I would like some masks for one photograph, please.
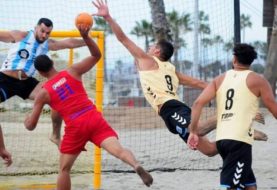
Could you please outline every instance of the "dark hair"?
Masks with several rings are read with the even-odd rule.
[[[44,24],[48,27],[53,27],[53,23],[50,19],[46,18],[40,18],[37,24],[37,25],[41,25],[43,23]]]
[[[251,65],[255,58],[256,60],[257,56],[257,53],[254,48],[253,46],[247,44],[241,43],[243,44],[235,44],[234,48],[233,49],[233,56],[234,54],[237,58],[239,63],[245,65]]]
[[[35,69],[41,72],[46,72],[50,71],[50,70],[53,66],[53,61],[46,55],[40,55],[36,57],[34,61],[34,65]]]
[[[174,49],[173,45],[169,41],[162,39],[163,40],[159,40],[156,45],[159,47],[161,52],[159,57],[161,60],[162,61],[168,61],[171,57],[173,55]]]

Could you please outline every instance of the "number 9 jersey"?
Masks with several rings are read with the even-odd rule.
[[[158,112],[158,106],[163,104],[169,100],[175,100],[173,99],[179,100],[179,98],[177,94],[177,90],[179,83],[179,81],[175,72],[175,67],[169,62],[163,62],[158,59],[159,58],[153,57],[157,63],[159,67],[157,70],[139,71],[141,85],[146,99],[156,112]]]

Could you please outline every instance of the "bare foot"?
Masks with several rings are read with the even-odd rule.
[[[268,136],[264,133],[260,131],[255,129],[254,132],[254,139],[258,141],[267,141],[268,140]]]
[[[55,144],[59,147],[60,145],[60,138],[54,137],[56,136],[51,135],[51,137],[49,137],[49,140]]]
[[[153,180],[152,176],[143,168],[144,167],[138,166],[135,170],[138,175],[139,175],[143,182],[146,186],[150,187],[151,184],[152,186]]]

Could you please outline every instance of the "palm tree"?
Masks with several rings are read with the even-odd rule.
[[[266,62],[266,66],[264,74],[265,77],[270,83],[274,93],[276,92],[277,70],[277,64],[276,66],[277,59],[277,55],[276,51],[277,47],[277,1],[275,0],[274,3],[274,19],[270,41],[267,58]]]
[[[226,53],[226,57],[225,70],[227,70],[232,67],[230,65],[229,62],[230,64],[229,58],[231,54],[230,52],[231,52],[234,46],[234,42],[233,44],[234,40],[232,39],[227,42],[225,44],[224,42],[223,49]]]
[[[95,17],[94,20],[95,21],[94,30],[102,30],[104,31],[106,35],[111,34],[112,34],[112,30],[109,24],[107,24],[107,22],[101,17]]]
[[[176,69],[179,70],[180,64],[178,58],[178,54],[181,47],[186,47],[186,43],[185,40],[180,37],[181,34],[184,34],[192,30],[192,22],[189,14],[182,13],[184,14],[180,15],[179,14],[177,11],[174,10],[171,12],[166,14],[166,16],[170,24],[170,28],[172,32],[173,41],[174,49],[175,47],[174,56],[174,61],[173,61],[176,66]]]
[[[211,31],[208,21],[209,23],[209,17],[204,11],[200,11],[198,16],[199,20],[199,26],[198,30],[200,37],[200,42],[199,40],[200,45],[198,46],[202,49],[200,49],[201,59],[202,67],[204,71],[204,75],[205,81],[206,79],[206,74],[205,70],[206,66],[206,60],[208,48],[207,47],[212,45],[211,39],[207,38],[206,35],[208,35],[212,32]],[[200,71],[200,76],[202,79],[202,73],[203,71]]]
[[[213,44],[213,40],[209,38],[204,38],[200,40],[201,45],[202,43],[203,49],[203,63],[205,63],[201,66],[202,68],[200,74],[200,78],[202,78],[204,72],[204,79],[206,82],[207,78],[207,74],[208,76],[207,70],[208,66],[207,68],[208,64],[206,62],[206,58],[208,54],[209,46],[212,46]]]
[[[171,37],[169,24],[166,18],[166,16],[164,2],[163,0],[158,0],[160,1],[154,0],[148,0],[151,11],[152,23],[155,39],[156,40],[164,39],[169,40],[171,40]]]
[[[208,21],[209,23],[209,16],[205,14],[205,12],[204,11],[200,11],[199,14],[199,28],[198,30],[200,34],[200,40],[204,38],[205,38],[206,33],[208,36],[211,32],[211,30]]]
[[[219,61],[219,49],[222,49],[220,47],[223,43],[224,42],[222,37],[220,35],[216,35],[213,39],[213,44],[215,44],[216,48],[216,60]]]
[[[252,44],[255,48],[257,51],[259,55],[259,58],[263,60],[265,60],[267,55],[268,47],[267,43],[266,42],[258,41],[254,41]]]
[[[152,42],[154,37],[154,33],[153,31],[152,24],[145,20],[143,20],[139,22],[137,20],[136,25],[131,32],[131,34],[133,34],[139,37],[143,36],[145,39],[145,49],[146,51],[149,47],[150,42]]]
[[[240,25],[243,36],[242,34],[243,39],[242,37],[243,40],[241,41],[245,42],[245,32],[246,28],[250,28],[252,27],[252,23],[250,19],[250,16],[248,15],[242,14],[240,17]]]

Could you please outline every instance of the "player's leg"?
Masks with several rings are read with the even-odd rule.
[[[209,133],[215,129],[216,129],[216,125],[217,121],[216,116],[211,116],[213,117],[209,117],[207,120],[200,122],[199,121],[198,130],[198,135],[203,136],[204,136]],[[267,135],[261,131],[254,129],[254,140],[261,141],[267,141],[268,139]],[[264,120],[263,116],[259,113],[257,113],[256,118],[255,116],[254,121],[258,122],[262,124],[264,124]]]
[[[70,172],[73,165],[75,161],[79,154],[63,154],[61,153],[60,157],[60,161],[59,172],[57,180],[57,190],[70,190],[71,188],[71,183]]]
[[[29,97],[28,98],[32,100],[34,100],[36,96],[42,87],[43,83],[41,82],[40,82],[36,84],[33,89],[29,95]]]
[[[58,113],[56,111],[52,110],[51,110],[52,128],[52,133],[49,139],[54,143],[59,146],[60,142],[60,135],[61,131],[62,119]],[[37,95],[39,91],[42,87],[43,83],[41,82],[39,82],[35,87],[31,93],[30,92],[29,99],[34,100],[36,95]]]
[[[217,154],[218,154],[217,148],[215,142],[211,142],[207,137],[199,137],[199,142],[197,148],[197,150],[204,154],[205,155],[211,157],[216,155]]]
[[[215,129],[216,129],[217,121],[216,115],[208,118],[207,119],[207,120],[199,122],[198,129],[198,135],[200,136],[204,136],[209,133]]]
[[[58,112],[56,112],[56,111],[52,109],[51,111],[52,127],[52,133],[49,139],[58,146],[60,145],[61,133],[62,119]]]
[[[244,189],[249,190],[257,190],[257,187],[255,186],[250,186],[252,187],[247,187]]]
[[[0,73],[0,102],[4,102],[10,98],[16,95],[18,95],[18,92],[21,92],[22,90],[20,85],[16,85],[18,84],[18,81],[14,78],[7,75],[1,72]],[[23,88],[24,90],[24,87]]]
[[[268,140],[268,136],[263,132],[256,129],[254,129],[254,140],[261,141],[267,141]]]
[[[132,167],[140,177],[146,186],[150,186],[153,182],[153,178],[152,177],[139,163],[135,158],[132,152],[129,150],[125,148],[123,148],[116,137],[109,137],[102,141],[102,142],[100,146],[112,155],[126,163]]]

